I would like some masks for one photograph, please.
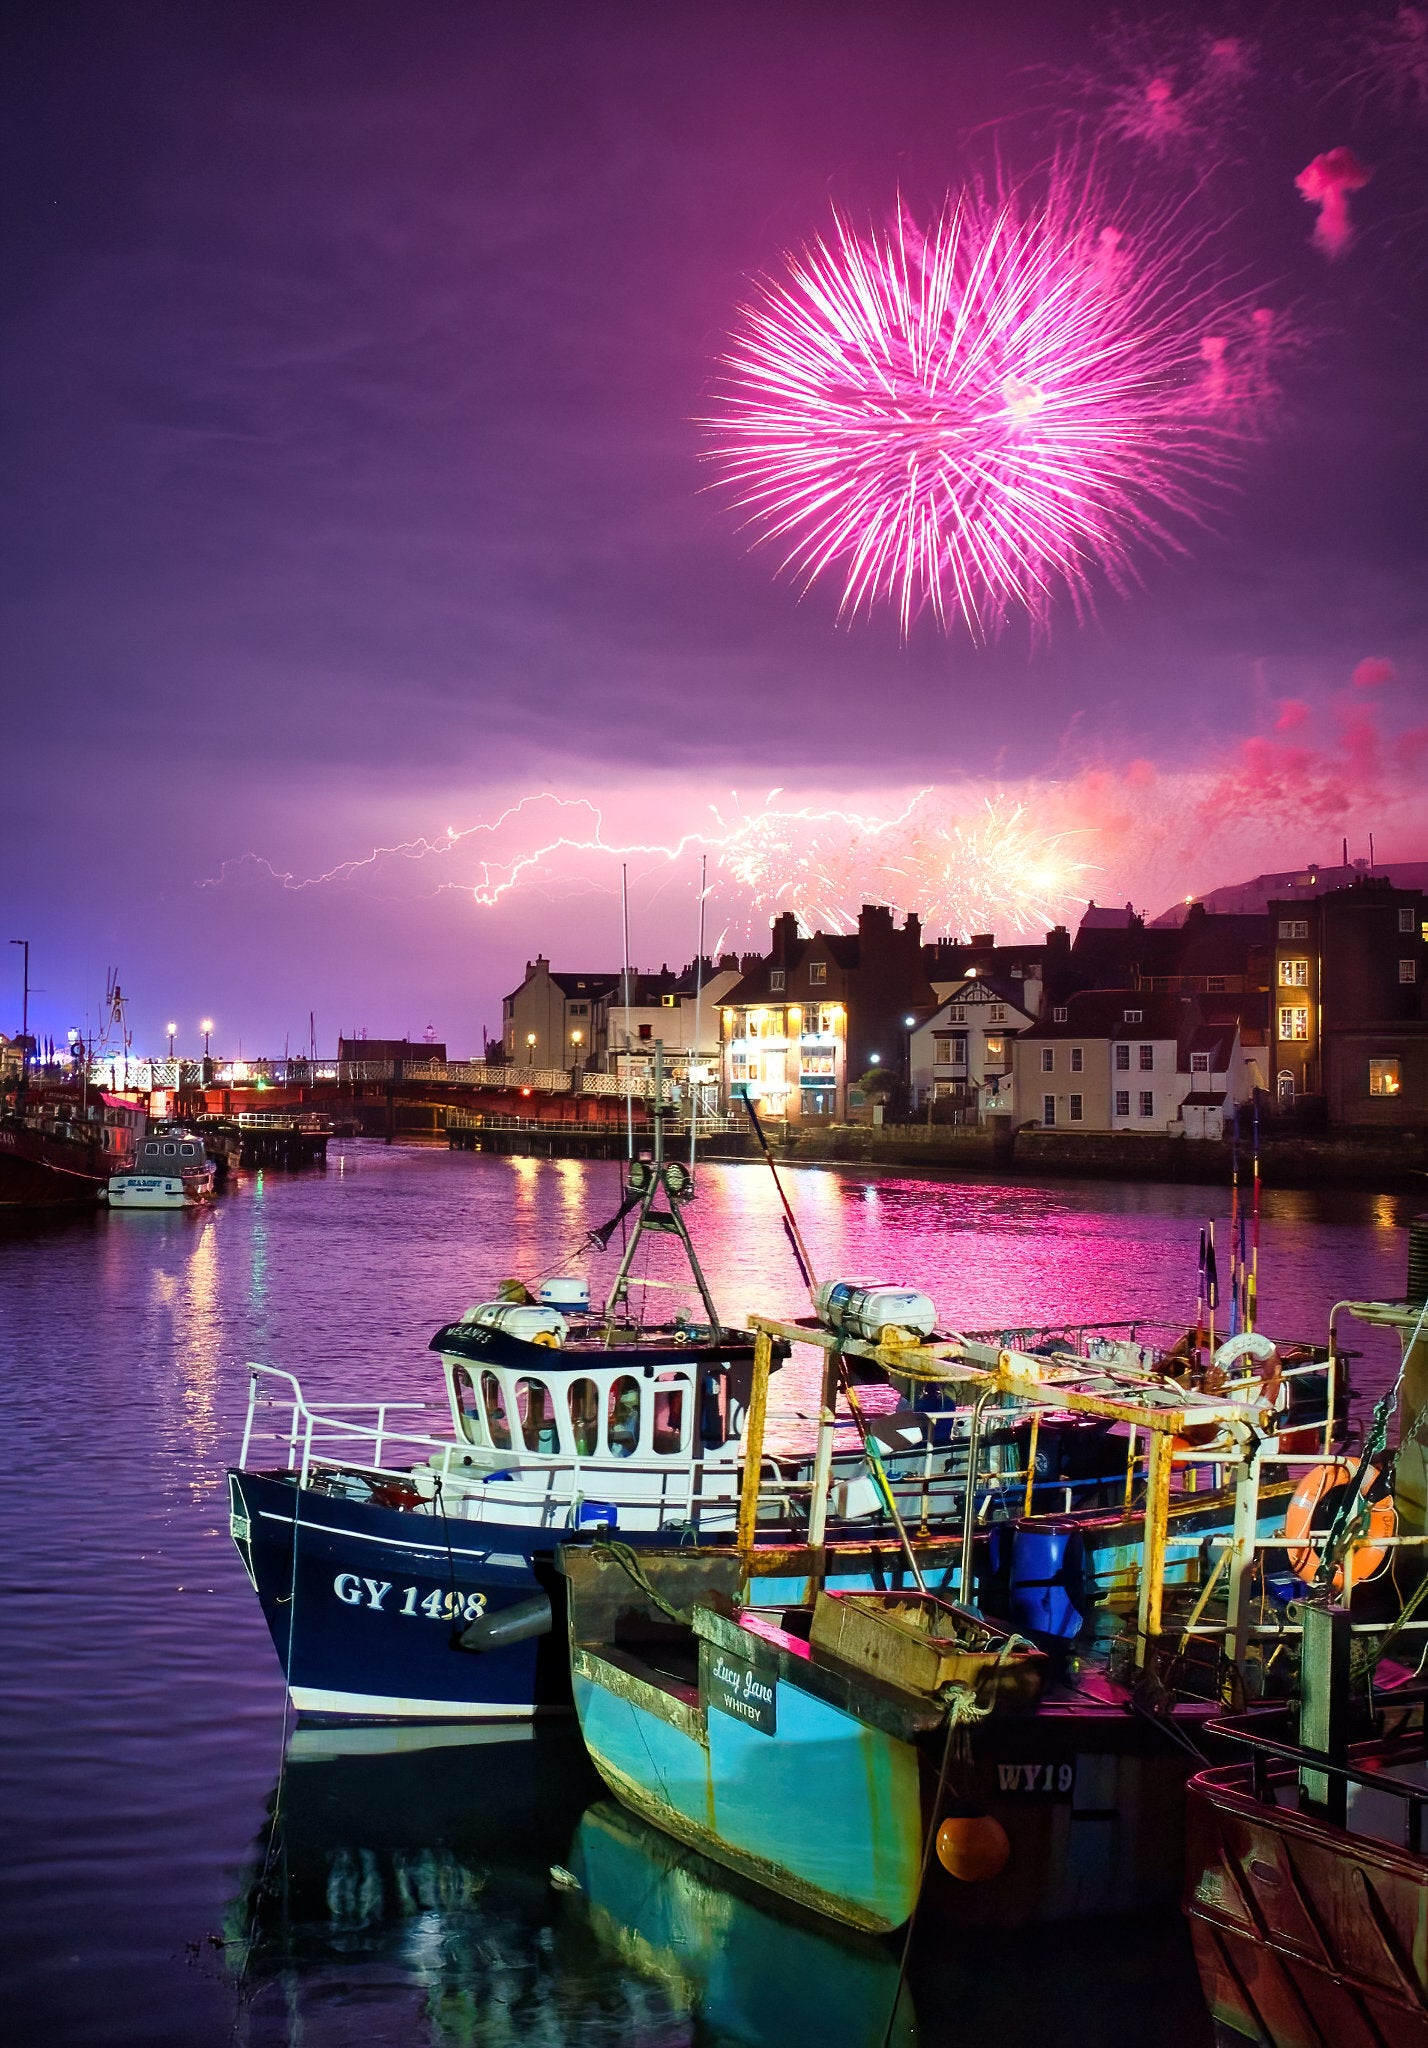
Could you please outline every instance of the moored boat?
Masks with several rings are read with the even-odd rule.
[[[106,1197],[112,1209],[166,1209],[195,1207],[213,1200],[218,1172],[200,1133],[178,1126],[156,1131],[140,1140],[125,1170],[108,1178]]]
[[[20,1107],[0,1115],[0,1208],[45,1209],[93,1204],[103,1198],[110,1176],[127,1165],[144,1122],[144,1111],[121,1097],[85,1090],[33,1090]]]

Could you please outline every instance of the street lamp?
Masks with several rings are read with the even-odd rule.
[[[177,1026],[176,1022],[170,1021],[165,1026],[168,1037],[168,1056],[170,1061],[174,1060]]]
[[[205,1060],[209,1057],[211,1032],[214,1028],[214,1020],[206,1017],[200,1021],[200,1029],[203,1033],[204,1043],[203,1052]]]
[[[534,1064],[534,1051],[537,1041],[537,1035],[534,1031],[530,1031],[526,1034],[527,1056],[528,1064]]]
[[[572,1047],[576,1049],[577,1053],[579,1048],[583,1042],[583,1031],[577,1028],[571,1031],[571,1041]]]

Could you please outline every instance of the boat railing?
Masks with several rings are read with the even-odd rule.
[[[1370,1764],[1334,1759],[1323,1751],[1269,1737],[1232,1719],[1205,1723],[1204,1733],[1251,1749],[1251,1791],[1258,1802],[1279,1808],[1278,1789],[1289,1772],[1272,1770],[1275,1763],[1297,1769],[1302,1782],[1305,1773],[1335,1781],[1346,1792],[1351,1786],[1386,1795],[1404,1802],[1403,1846],[1413,1854],[1423,1853],[1423,1809],[1428,1800],[1428,1781],[1411,1780]]]
[[[284,1369],[249,1362],[249,1401],[239,1459],[240,1468],[247,1467],[255,1440],[285,1444],[288,1469],[298,1471],[305,1486],[313,1463],[357,1463],[356,1446],[371,1443],[370,1455],[360,1460],[369,1469],[398,1471],[405,1468],[386,1467],[383,1453],[398,1444],[428,1453],[446,1447],[453,1440],[394,1426],[393,1417],[415,1414],[448,1414],[444,1403],[429,1400],[339,1401],[326,1403],[322,1412],[309,1407],[296,1376]],[[287,1414],[287,1426],[264,1430],[256,1425],[260,1409],[282,1410]],[[284,1382],[290,1391],[282,1394],[271,1389],[267,1382]]]

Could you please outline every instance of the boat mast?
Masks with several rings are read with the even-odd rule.
[[[696,953],[696,977],[693,1044],[688,1053],[686,1063],[686,1078],[689,1091],[690,1119],[689,1146],[689,1170],[692,1182],[696,1161],[696,1139],[698,1108],[698,1085],[694,1078],[694,1071],[699,1055],[702,1003],[702,974],[704,958],[707,879],[707,854],[701,857],[701,873],[699,899],[698,933]]]
[[[626,1090],[627,1159],[632,1162],[634,1158],[632,1079],[630,960],[628,882],[628,864],[622,862],[623,983]]]
[[[631,1232],[608,1296],[605,1311],[605,1344],[610,1344],[616,1308],[627,1296],[629,1275],[637,1245],[646,1229],[676,1236],[682,1244],[706,1312],[712,1335],[722,1328],[713,1299],[678,1204],[692,1193],[692,1183],[681,1164],[664,1160],[663,1041],[656,1041],[654,1051],[653,1148],[650,1162],[631,1162],[630,1191],[639,1195],[639,1205]],[[663,1188],[666,1207],[656,1207],[656,1197]],[[670,1183],[671,1170],[678,1176],[673,1188]]]

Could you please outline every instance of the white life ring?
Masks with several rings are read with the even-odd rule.
[[[1288,1391],[1282,1377],[1281,1363],[1275,1342],[1262,1332],[1246,1331],[1232,1336],[1219,1346],[1213,1355],[1213,1365],[1226,1375],[1227,1390],[1253,1398],[1257,1391],[1276,1413],[1287,1405]],[[1244,1358],[1253,1361],[1253,1372],[1235,1374],[1232,1369]]]

